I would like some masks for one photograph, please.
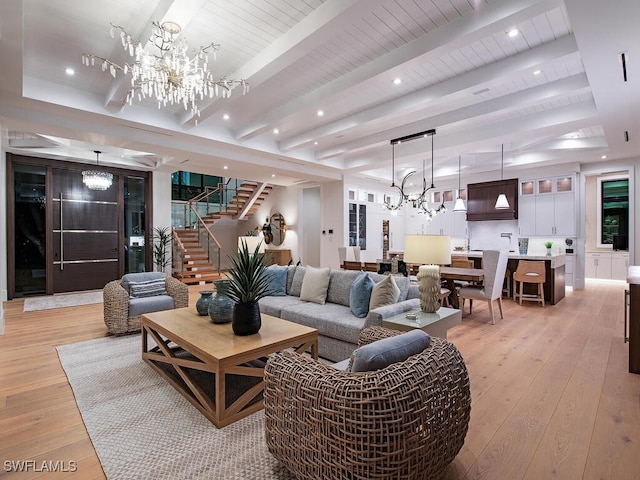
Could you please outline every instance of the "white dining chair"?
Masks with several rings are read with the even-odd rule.
[[[458,291],[459,298],[462,300],[461,309],[464,312],[465,299],[470,299],[470,308],[469,313],[472,313],[473,300],[487,300],[491,318],[491,323],[495,325],[495,320],[493,308],[493,300],[498,300],[501,320],[503,319],[502,294],[502,288],[508,260],[508,252],[505,250],[501,251],[493,250],[485,250],[483,253],[483,260],[484,280],[482,285],[471,285],[462,287]]]

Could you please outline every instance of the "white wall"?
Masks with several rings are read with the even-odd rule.
[[[152,208],[153,228],[158,227],[171,227],[171,172],[156,171],[152,173]],[[147,240],[151,245],[153,236],[153,231],[147,234],[149,238]],[[172,252],[169,249],[169,258]],[[171,262],[170,260],[168,269],[170,269]]]
[[[321,212],[320,265],[335,268],[339,268],[339,262],[338,247],[344,246],[344,240],[346,236],[348,217],[348,203],[343,181],[336,181],[334,182],[325,183],[320,186]],[[329,233],[330,229],[333,233]]]
[[[321,255],[322,241],[324,238],[321,233],[321,214],[323,210],[321,199],[321,187],[303,188],[300,204],[298,225],[301,227],[297,231],[297,239],[301,246],[301,252],[299,256],[294,258],[294,262],[300,260],[303,264],[307,265],[319,266],[323,265]]]

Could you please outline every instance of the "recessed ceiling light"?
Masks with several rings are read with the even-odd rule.
[[[510,29],[512,30],[507,31],[507,35],[511,38],[518,36],[519,32],[520,31],[516,28]]]
[[[393,81],[394,84],[397,85],[401,84],[402,83],[402,79],[400,78],[395,78]]]
[[[273,178],[277,175],[274,174],[272,174],[271,177]]]
[[[230,118],[228,114],[225,113],[223,116],[224,121],[225,120],[229,120],[229,118]]]
[[[228,168],[227,164],[226,166],[225,164],[223,167],[224,170],[227,170]]]
[[[279,131],[276,127],[274,130],[273,128],[273,133],[275,134],[279,134]]]
[[[318,145],[318,142],[316,141],[315,140],[314,145]]]
[[[324,114],[325,113],[321,110],[318,110],[317,112],[317,116],[323,116]]]
[[[607,159],[607,156],[606,155],[602,155],[601,158],[602,159]]]
[[[75,70],[72,68],[69,67],[65,69],[65,72],[66,74],[71,76],[75,74]]]
[[[535,70],[534,72],[533,70],[533,75],[539,75],[543,72],[540,70]]]

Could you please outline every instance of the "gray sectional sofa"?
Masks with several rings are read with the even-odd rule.
[[[350,306],[350,288],[360,272],[356,271],[331,269],[325,305],[301,300],[300,295],[306,267],[298,266],[289,266],[287,272],[286,295],[264,297],[259,302],[261,312],[270,315],[318,329],[319,337],[319,356],[337,362],[349,357],[358,344],[359,333],[366,327],[381,326],[383,319],[404,312],[420,308],[418,285],[410,284],[408,277],[395,276],[394,280],[400,289],[400,295],[397,303],[380,307],[370,310],[365,318],[359,318],[352,313]],[[387,276],[369,272],[369,276],[376,284]]]

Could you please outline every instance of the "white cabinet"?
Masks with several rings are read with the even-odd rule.
[[[572,236],[576,236],[575,217],[575,198],[573,193],[562,193],[558,194],[539,195],[535,197],[535,234],[548,236],[553,235]]]
[[[590,252],[585,254],[585,278],[607,279],[611,279],[611,254],[607,252],[601,253],[594,253]]]
[[[585,256],[585,278],[609,279],[616,280],[626,280],[629,262],[629,254],[625,252],[588,252]]]
[[[611,278],[614,280],[626,280],[628,271],[629,263],[629,257],[628,253],[621,253],[613,252],[611,262]]]
[[[575,191],[574,186],[575,180],[574,175],[569,176],[520,181],[520,192],[518,209],[519,227],[519,236],[576,236]]]
[[[565,286],[573,287],[574,283],[574,275],[575,255],[567,254],[565,257]]]

